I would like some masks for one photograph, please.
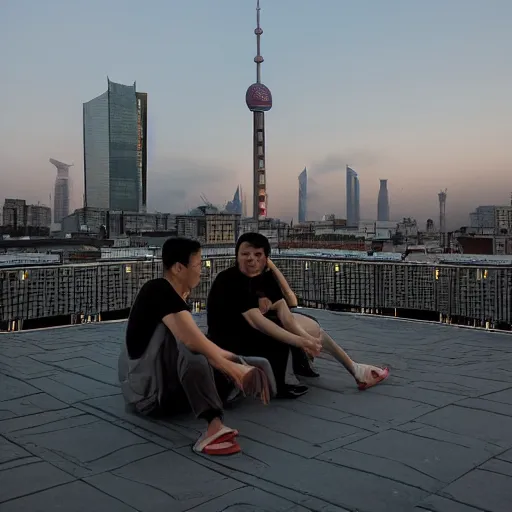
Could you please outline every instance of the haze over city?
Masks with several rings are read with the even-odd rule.
[[[329,212],[345,216],[345,164],[357,170],[361,185],[361,218],[376,218],[379,178],[388,178],[392,220],[411,215],[422,222],[438,213],[438,190],[448,188],[447,224],[451,228],[467,223],[468,213],[480,204],[505,204],[510,202],[512,159],[512,105],[509,99],[512,82],[510,66],[512,3],[507,0],[435,0],[427,3],[398,0],[360,2],[337,0],[263,0],[262,80],[273,91],[273,108],[266,118],[269,215],[286,219],[297,218],[297,176],[306,165],[310,177],[308,196],[310,217],[317,218]],[[144,4],[129,0],[75,2],[22,0],[5,0],[0,7],[0,40],[3,50],[2,96],[6,99],[0,119],[0,202],[10,196],[48,204],[56,174],[49,157],[73,164],[71,209],[82,206],[83,183],[82,104],[105,91],[108,78],[123,84],[137,83],[137,90],[148,92],[148,211],[182,212],[197,205],[203,192],[212,203],[223,203],[232,197],[238,182],[249,192],[252,182],[252,117],[243,101],[246,89],[255,79],[254,0],[153,0]]]

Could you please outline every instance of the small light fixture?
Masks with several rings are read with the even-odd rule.
[[[205,266],[206,268],[210,268],[211,266],[211,262],[210,260],[206,260],[205,262]]]
[[[439,275],[440,273],[439,269],[436,268],[435,271],[435,279],[437,280],[439,279]]]
[[[22,280],[23,281],[28,279],[29,275],[28,271],[25,270],[20,272],[20,280]]]
[[[125,268],[125,272],[127,273],[131,273],[132,269],[130,265],[126,265]]]
[[[335,264],[334,270],[335,272],[339,272],[340,271],[340,267],[339,264]]]

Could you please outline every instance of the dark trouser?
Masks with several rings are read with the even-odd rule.
[[[213,336],[209,334],[209,338],[220,347],[243,357],[259,357],[267,359],[272,368],[274,375],[278,392],[284,389],[285,385],[285,381],[286,369],[290,352],[290,346],[274,339],[252,328],[250,331],[242,333],[237,338],[221,336]]]
[[[169,386],[165,391],[161,405],[157,414],[177,412],[184,412],[192,410],[196,417],[210,422],[215,418],[223,418],[223,402],[233,388],[233,384],[222,374],[211,367],[205,356],[192,352],[182,343],[177,340],[176,344],[167,342],[162,352],[164,371]]]

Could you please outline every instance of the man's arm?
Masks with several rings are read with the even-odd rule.
[[[258,308],[253,308],[243,313],[243,316],[251,327],[277,340],[290,345],[303,348],[307,339],[306,339],[284,329],[265,317]]]
[[[298,301],[296,296],[290,287],[286,279],[282,273],[272,261],[268,258],[267,263],[268,267],[272,272],[280,288],[289,308],[298,307]]]
[[[163,318],[163,322],[170,330],[175,337],[192,351],[204,355],[212,366],[232,379],[238,388],[244,389],[244,378],[251,369],[251,367],[237,363],[231,360],[234,355],[222,349],[210,341],[200,330],[189,311],[181,311],[181,312],[169,314]]]
[[[276,311],[279,319],[284,328],[288,331],[295,334],[300,337],[309,339],[316,344],[320,343],[320,340],[311,335],[304,329],[300,325],[296,320],[294,316],[288,307],[288,306],[284,298],[271,305],[271,309]]]
[[[189,311],[184,310],[179,312],[166,315],[162,320],[165,325],[172,333],[176,339],[180,341],[192,351],[203,355],[209,360],[217,360],[225,352],[207,338],[198,327]]]

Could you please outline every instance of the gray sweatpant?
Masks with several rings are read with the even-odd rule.
[[[145,352],[139,359],[130,359],[124,343],[119,358],[118,373],[125,402],[141,414],[184,412],[191,409],[196,416],[211,421],[214,417],[222,416],[223,404],[221,396],[227,397],[233,386],[221,373],[215,372],[203,355],[193,353],[182,343],[176,340],[163,324],[158,325]]]
[[[158,413],[169,414],[191,410],[197,417],[210,421],[216,417],[223,417],[223,403],[235,398],[239,395],[232,381],[218,371],[211,367],[205,356],[192,352],[182,343],[174,338],[164,325],[160,324],[155,331],[145,352],[138,360],[129,359],[125,343],[119,357],[119,378],[126,403],[131,406],[138,412],[145,415]],[[265,359],[257,357],[245,357],[244,361],[263,370],[269,382],[271,396],[275,396],[277,391],[275,379],[269,362]]]

